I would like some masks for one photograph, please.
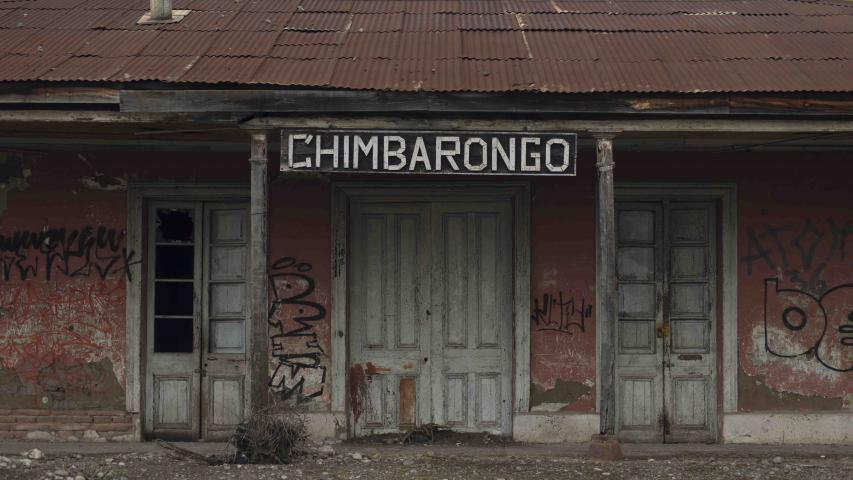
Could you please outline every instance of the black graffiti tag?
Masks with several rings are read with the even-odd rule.
[[[22,281],[42,277],[50,282],[58,273],[67,277],[83,277],[96,276],[103,280],[111,275],[124,274],[128,280],[132,280],[130,267],[142,261],[135,259],[135,252],[129,251],[124,247],[126,231],[103,227],[86,226],[78,229],[57,228],[40,231],[19,231],[6,236],[0,234],[0,275],[4,281],[18,279]]]
[[[592,305],[588,305],[583,297],[578,303],[574,297],[565,298],[562,291],[555,296],[548,293],[543,294],[541,306],[538,299],[534,299],[534,307],[531,319],[537,327],[537,330],[550,331],[572,335],[574,330],[582,333],[586,331],[586,320],[592,317]]]
[[[775,356],[789,358],[812,355],[823,366],[833,371],[844,372],[853,371],[853,284],[844,284],[829,289],[819,297],[804,291],[795,289],[779,289],[779,279],[769,277],[765,282],[765,303],[764,307],[765,347],[767,352]]]
[[[824,271],[831,262],[849,262],[847,255],[847,244],[853,233],[853,223],[849,220],[828,219],[822,224],[806,217],[801,224],[792,224],[776,225],[766,223],[758,227],[746,227],[746,253],[739,259],[746,267],[747,275],[752,275],[756,262],[771,270],[781,270],[783,277],[804,291],[819,295],[827,291],[828,287],[823,278]]]
[[[322,365],[322,358],[325,354],[315,329],[316,323],[326,318],[326,310],[324,306],[309,299],[315,290],[315,281],[309,274],[313,267],[307,263],[300,263],[293,257],[283,257],[273,262],[269,276],[269,283],[273,296],[268,317],[268,324],[274,329],[271,337],[272,355],[278,362],[268,385],[280,395],[283,400],[293,400],[298,404],[307,402],[322,395],[324,390],[326,378],[326,367]],[[297,347],[292,347],[293,343],[285,344],[285,340],[294,338],[302,340]]]

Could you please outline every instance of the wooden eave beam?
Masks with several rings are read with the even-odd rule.
[[[310,113],[367,114],[386,113],[425,114],[558,114],[611,115],[615,114],[638,115],[792,115],[805,116],[828,115],[853,115],[853,96],[844,94],[803,96],[783,95],[710,95],[706,94],[636,95],[531,93],[423,92],[352,91],[332,90],[125,90],[120,91],[120,109],[124,112],[146,113],[193,112]]]
[[[709,118],[699,117],[661,118],[644,116],[582,119],[579,115],[568,118],[533,119],[521,117],[510,118],[506,113],[489,118],[467,118],[463,115],[424,117],[405,115],[360,116],[277,115],[255,116],[232,113],[139,113],[93,110],[0,110],[0,125],[5,122],[44,123],[76,122],[97,124],[118,123],[143,125],[154,124],[204,123],[223,126],[227,125],[260,130],[287,128],[292,129],[321,128],[355,129],[420,129],[443,130],[563,131],[567,132],[620,131],[625,138],[633,134],[652,136],[695,133],[770,134],[853,134],[853,118],[800,118],[793,116],[782,119],[739,117]]]

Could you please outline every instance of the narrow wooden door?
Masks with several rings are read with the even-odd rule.
[[[225,440],[242,419],[247,405],[246,306],[246,279],[248,224],[248,212],[246,204],[189,202],[156,202],[149,209],[148,325],[145,430],[148,436],[189,440]]]
[[[243,418],[248,401],[249,393],[247,382],[248,365],[247,358],[247,277],[249,220],[248,207],[244,204],[206,203],[204,207],[205,223],[203,266],[203,287],[202,336],[203,340],[201,393],[202,437],[207,440],[227,440]]]
[[[428,203],[355,203],[351,212],[351,234],[350,305],[351,324],[350,335],[350,418],[356,436],[396,432],[421,424],[429,423],[431,417],[429,373],[430,342],[430,277],[429,272],[430,212]]]
[[[620,203],[617,208],[617,263],[619,312],[617,334],[617,424],[619,437],[629,441],[665,442],[710,441],[716,440],[716,411],[714,291],[715,260],[713,205],[700,203],[649,202],[645,203]]]
[[[398,432],[421,424],[434,423],[462,431],[486,431],[498,434],[510,433],[511,404],[512,232],[510,203],[485,201],[461,203],[433,202],[355,202],[351,210],[350,327],[350,418],[356,435]]]
[[[434,423],[452,428],[457,431],[488,432],[497,435],[510,432],[512,386],[511,382],[512,274],[511,207],[509,202],[462,202],[456,203],[436,203],[433,207],[432,243],[433,247],[432,347],[431,372]]]
[[[148,436],[186,440],[198,439],[200,432],[200,415],[199,404],[201,372],[200,359],[202,341],[201,337],[200,278],[202,259],[202,226],[203,212],[199,203],[153,203],[148,211],[147,239],[149,246],[147,356],[145,430]]]

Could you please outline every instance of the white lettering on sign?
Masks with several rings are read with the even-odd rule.
[[[549,133],[459,132],[408,132],[315,130],[298,132],[282,131],[282,171],[346,172],[351,173],[412,173],[534,175],[576,175],[576,134]]]

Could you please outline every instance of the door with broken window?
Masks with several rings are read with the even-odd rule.
[[[185,439],[226,439],[243,417],[248,396],[247,355],[247,299],[246,282],[248,254],[247,249],[249,229],[247,205],[239,203],[204,202],[156,202],[149,205],[147,237],[148,246],[147,293],[148,300],[145,432],[150,437]]]
[[[464,203],[437,201],[407,202],[355,201],[351,213],[350,328],[350,419],[356,435],[399,432],[432,423],[460,431],[509,434],[511,413],[512,249],[511,205],[506,201],[472,199]]]
[[[715,230],[712,203],[655,202],[621,203],[617,205],[617,253],[618,309],[616,385],[618,435],[624,440],[654,442],[707,442],[716,440],[717,420],[716,407]]]

